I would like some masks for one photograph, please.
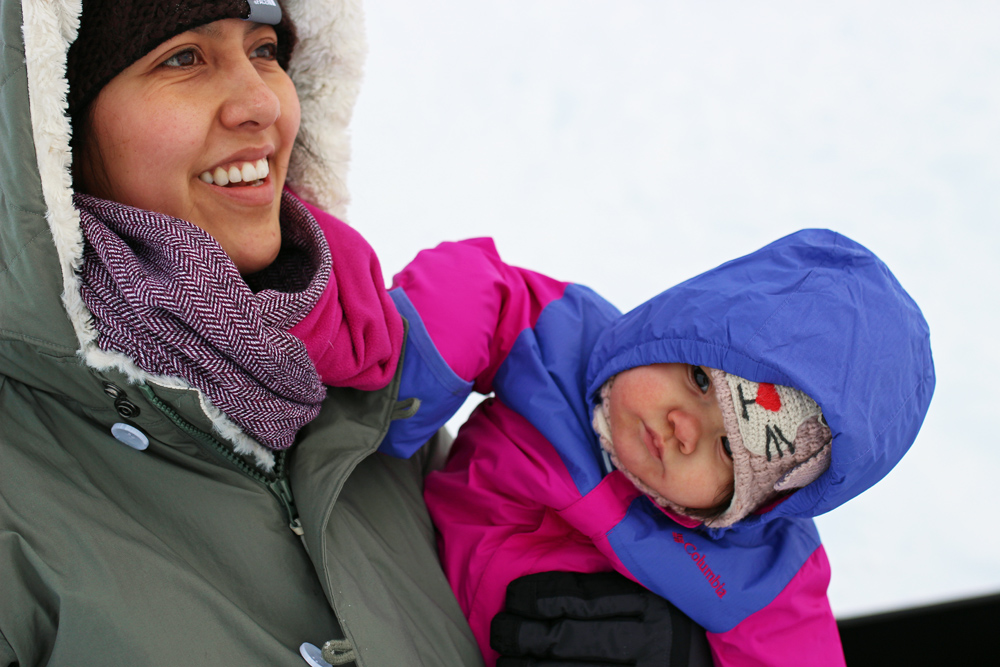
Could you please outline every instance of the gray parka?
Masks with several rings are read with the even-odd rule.
[[[288,457],[275,457],[251,440],[179,378],[149,376],[125,357],[100,351],[76,282],[83,240],[70,191],[69,123],[64,116],[66,51],[75,34],[79,0],[0,0],[0,666],[128,666],[259,665],[301,667],[298,645],[346,637],[357,652],[357,665],[480,665],[478,650],[437,562],[433,530],[422,501],[421,460],[400,461],[374,453],[396,410],[396,383],[377,393],[332,389],[319,417],[304,429]],[[296,150],[288,179],[302,196],[337,215],[343,215],[348,147],[345,131],[356,94],[364,50],[360,0],[284,0],[297,24],[301,40],[290,69],[303,105],[302,139],[309,142],[310,151]],[[136,427],[150,444],[140,452],[111,436],[115,423]]]

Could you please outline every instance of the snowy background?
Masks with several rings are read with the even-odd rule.
[[[818,521],[834,569],[831,603],[841,617],[1000,591],[1000,534],[994,516],[1000,456],[996,433],[1000,283],[1000,3],[955,0],[704,2],[656,0],[371,0],[366,7],[370,50],[365,84],[355,115],[351,219],[378,251],[388,278],[420,249],[447,239],[492,235],[506,261],[592,286],[626,311],[668,286],[803,227],[833,228],[868,246],[884,259],[921,307],[930,324],[939,383],[930,413],[911,454],[878,486]]]

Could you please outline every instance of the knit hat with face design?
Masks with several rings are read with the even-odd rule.
[[[68,109],[70,117],[75,120],[112,78],[165,41],[187,30],[222,19],[235,18],[273,25],[278,37],[278,64],[286,70],[296,41],[295,26],[276,0],[83,0],[79,32],[70,48],[67,59],[67,78],[69,82]]]
[[[704,522],[707,527],[723,527],[732,525],[780,495],[805,486],[819,477],[830,466],[831,434],[818,405],[803,392],[786,386],[754,382],[714,369],[708,369],[721,411],[734,463],[734,493],[728,508],[721,514]],[[602,445],[616,467],[640,489],[661,506],[681,515],[690,515],[691,511],[659,495],[621,465],[612,443],[609,415],[612,378],[600,390],[601,401],[594,407],[593,424]]]

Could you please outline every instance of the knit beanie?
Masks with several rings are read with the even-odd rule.
[[[126,68],[165,41],[187,30],[222,19],[237,18],[273,25],[278,35],[278,64],[286,70],[296,41],[295,27],[276,0],[83,0],[79,32],[68,53],[67,76],[69,83],[68,108],[72,120],[90,104],[104,86]]]
[[[803,392],[787,386],[753,382],[715,369],[706,369],[710,374],[722,415],[732,455],[734,468],[734,493],[728,508],[721,514],[704,522],[709,528],[730,526],[784,494],[807,485],[819,477],[829,466],[832,435],[818,405]],[[593,424],[601,443],[615,467],[658,504],[678,514],[688,516],[692,511],[662,497],[622,466],[615,453],[609,418],[612,377],[600,390],[601,401],[594,408]]]

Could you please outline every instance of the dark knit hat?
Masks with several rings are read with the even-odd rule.
[[[71,119],[87,107],[105,85],[119,73],[163,42],[187,30],[222,19],[235,18],[257,21],[274,25],[278,38],[278,64],[286,70],[296,41],[295,26],[275,0],[84,0],[79,32],[68,53],[67,76],[69,83],[68,109]]]

